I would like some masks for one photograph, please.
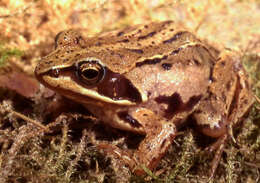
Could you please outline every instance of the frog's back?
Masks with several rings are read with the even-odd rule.
[[[126,28],[125,30],[106,33],[100,37],[91,38],[87,40],[89,46],[87,51],[84,55],[95,52],[95,54],[99,52],[99,59],[103,61],[113,72],[123,73],[128,71],[138,66],[148,63],[154,63],[163,58],[165,59],[164,55],[177,55],[180,50],[184,48],[194,46],[203,47],[209,51],[212,56],[217,59],[218,51],[214,49],[203,43],[192,34],[184,29],[178,28],[175,25],[173,21],[166,21],[162,22],[155,22],[145,25],[139,25],[132,27]],[[122,62],[118,62],[119,59]]]

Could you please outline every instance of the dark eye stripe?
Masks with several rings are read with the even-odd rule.
[[[140,93],[136,87],[126,78],[122,75],[118,73],[115,73],[111,71],[107,68],[105,68],[106,72],[104,79],[97,85],[97,92],[101,95],[106,96],[113,99],[114,100],[127,100],[138,103],[142,102],[142,98]]]

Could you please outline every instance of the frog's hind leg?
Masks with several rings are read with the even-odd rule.
[[[215,155],[211,166],[210,179],[214,176],[216,169],[217,168],[223,152],[225,145],[226,142],[228,138],[228,125],[229,125],[227,117],[223,114],[222,114],[216,109],[212,105],[210,101],[206,100],[201,102],[199,110],[196,111],[193,115],[197,123],[199,130],[204,134],[211,137],[216,138],[217,138],[217,141],[207,148],[205,149],[210,153],[216,150]]]
[[[138,149],[133,152],[123,150],[118,147],[113,145],[103,144],[99,145],[99,148],[103,150],[107,154],[109,154],[119,159],[129,166],[132,171],[133,172],[138,175],[144,174],[145,172],[143,167],[153,170],[158,164],[163,155],[167,152],[167,150],[172,143],[174,138],[177,134],[175,125],[171,122],[166,122],[158,117],[151,111],[144,109],[138,111],[135,115],[139,115],[138,119],[140,120],[139,122],[143,125],[146,133],[144,140],[140,143]]]
[[[205,135],[213,137],[219,139],[211,146],[206,150],[212,151],[216,150],[215,156],[212,164],[212,168],[210,177],[213,177],[214,175],[223,151],[226,142],[229,137],[233,138],[232,133],[232,127],[240,121],[241,121],[247,112],[254,101],[252,93],[250,90],[250,84],[242,67],[238,59],[232,58],[224,54],[221,59],[217,62],[212,72],[212,82],[209,88],[209,96],[204,99],[200,104],[200,106],[197,111],[195,111],[193,116],[201,130]]]

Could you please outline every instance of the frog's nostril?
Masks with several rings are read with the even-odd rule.
[[[55,69],[51,69],[49,73],[50,76],[53,77],[58,78],[60,73],[60,70],[56,68]]]

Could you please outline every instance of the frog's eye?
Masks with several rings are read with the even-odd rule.
[[[84,60],[82,61],[77,63],[76,66],[76,72],[79,79],[86,84],[89,85],[97,84],[99,82],[104,78],[105,73],[105,69],[98,61],[94,60]]]

